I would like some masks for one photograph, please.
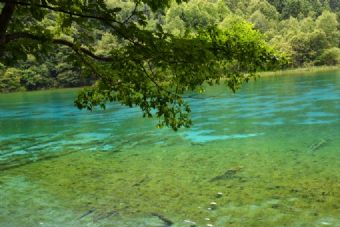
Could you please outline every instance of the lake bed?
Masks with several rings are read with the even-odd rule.
[[[90,112],[77,110],[72,104],[78,90],[73,89],[6,94],[0,95],[0,227],[73,226],[107,227],[112,226],[140,227],[165,226],[233,226],[237,227],[290,226],[340,226],[340,88],[340,73],[325,73],[309,76],[284,76],[263,78],[246,85],[234,95],[223,86],[208,87],[205,94],[188,94],[186,100],[191,103],[193,127],[175,132],[169,129],[156,129],[157,120],[143,119],[139,110],[135,108],[130,109],[116,104],[109,105],[107,110]]]

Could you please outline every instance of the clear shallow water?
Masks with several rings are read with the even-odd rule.
[[[86,112],[77,110],[72,104],[77,90],[64,90],[0,95],[0,226],[8,227],[63,226],[117,226],[138,227],[167,226],[166,219],[172,220],[174,226],[191,226],[193,221],[199,226],[256,226],[340,226],[340,72],[310,76],[288,76],[265,78],[248,84],[236,94],[232,94],[223,87],[208,88],[207,94],[201,95],[195,94],[187,95],[193,110],[194,127],[176,132],[166,129],[155,129],[155,121],[142,119],[138,109],[128,109],[114,103],[105,111]],[[217,202],[216,208],[211,206],[210,202]],[[218,191],[223,193],[222,197],[217,196]]]

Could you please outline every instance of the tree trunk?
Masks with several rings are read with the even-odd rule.
[[[15,8],[15,3],[6,2],[1,12],[0,17],[0,46],[4,43],[5,39],[5,35],[11,18],[14,12]]]

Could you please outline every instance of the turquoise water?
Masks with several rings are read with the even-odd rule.
[[[186,99],[191,103],[194,127],[174,132],[169,129],[155,129],[156,120],[143,119],[138,109],[131,109],[115,104],[110,105],[107,110],[90,112],[77,110],[72,103],[78,91],[72,89],[26,93],[1,94],[0,100],[0,227],[67,226],[107,227],[112,226],[142,227],[163,226],[246,226],[340,226],[340,73],[325,73],[305,76],[285,76],[264,78],[246,85],[235,95],[222,86],[209,87],[205,94],[188,94]]]

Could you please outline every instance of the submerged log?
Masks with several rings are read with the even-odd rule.
[[[151,215],[158,218],[162,221],[163,221],[165,225],[163,226],[165,227],[169,227],[173,225],[174,223],[170,220],[162,215],[158,213],[151,213]]]
[[[318,142],[313,144],[309,147],[309,151],[312,152],[314,152],[318,150],[322,147],[327,144],[328,141],[324,139],[322,139]]]
[[[79,219],[81,219],[93,213],[96,209],[94,208],[89,210],[79,217]]]
[[[110,217],[118,214],[118,212],[113,210],[111,211],[102,213],[93,218],[93,221],[96,222]]]

